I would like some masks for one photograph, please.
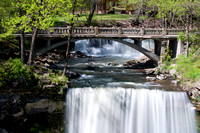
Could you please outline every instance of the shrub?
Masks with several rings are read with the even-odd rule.
[[[35,85],[35,82],[37,85],[36,79],[33,74],[32,71],[32,70],[22,63],[20,59],[13,59],[11,58],[3,64],[0,68],[0,88],[7,89],[14,88],[21,89],[25,89],[29,87],[31,87]]]
[[[166,50],[166,52],[163,57],[162,60],[162,65],[163,63],[162,69],[166,70],[167,68],[168,70],[172,62],[172,57],[171,59],[172,51],[168,48],[170,47],[166,47],[165,52]]]

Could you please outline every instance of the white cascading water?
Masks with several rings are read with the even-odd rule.
[[[80,51],[88,55],[96,55],[101,56],[101,55],[105,56],[110,55],[114,56],[118,56],[122,55],[123,57],[130,56],[134,57],[136,58],[141,56],[142,54],[136,50],[126,45],[124,45],[120,43],[113,41],[111,41],[103,39],[93,39],[89,40],[81,40],[76,42],[75,47],[75,51]],[[153,49],[153,40],[148,41],[146,40],[142,42],[142,46],[145,48],[149,49],[149,44],[151,45],[150,48]],[[134,41],[129,39],[129,40],[126,41],[134,42]]]
[[[133,86],[137,86],[134,88],[149,88],[149,83],[140,84],[132,82],[112,82],[107,84],[107,88],[79,88],[71,89],[67,92],[66,105],[66,124],[65,133],[197,133],[196,125],[195,112],[194,108],[185,92],[173,92],[157,90],[141,89],[134,89],[123,88],[123,84],[128,84],[130,88]],[[77,41],[75,47],[75,51],[81,51],[89,55],[104,56],[110,55],[115,56],[136,58],[141,56],[142,54],[131,48],[125,45],[115,42],[107,40],[95,39],[93,40],[87,40]],[[154,44],[153,40],[146,40],[141,43],[143,47],[150,50],[154,49],[153,43]],[[126,41],[132,41],[131,39]]]
[[[66,114],[66,133],[197,133],[196,125],[195,112],[193,106],[187,96],[185,92],[170,92],[158,90],[136,89],[112,88],[99,88],[95,89],[91,88],[78,88],[76,89],[70,89],[67,94],[67,98],[66,101],[67,105]]]

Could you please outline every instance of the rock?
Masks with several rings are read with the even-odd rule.
[[[149,70],[148,70],[144,73],[147,75],[154,75],[155,70],[153,69]]]
[[[27,103],[25,107],[26,114],[35,114],[45,112],[51,113],[54,112],[61,110],[65,111],[64,110],[64,102],[60,101],[56,102],[46,99],[43,99],[36,102],[32,103]]]
[[[171,83],[176,85],[179,84],[180,84],[180,80],[172,80]]]
[[[0,129],[0,133],[9,133],[5,130],[7,129]]]
[[[86,70],[95,70],[96,68],[92,66],[90,66],[90,65],[86,67]]]
[[[66,76],[70,79],[75,79],[80,77],[81,75],[78,73],[73,72],[69,71],[71,72],[68,71],[66,74]]]
[[[154,75],[157,75],[161,73],[161,72],[160,68],[155,68],[154,71]]]
[[[52,69],[57,69],[58,67],[59,66],[52,64],[54,65],[50,65],[49,68]]]
[[[164,80],[165,79],[165,75],[163,74],[159,74],[161,75],[157,75],[156,78],[159,80]]]
[[[45,85],[44,84],[43,89],[50,89],[55,88],[55,85]]]
[[[47,67],[49,67],[51,66],[47,63],[43,64]]]
[[[136,60],[131,60],[123,64],[123,66],[136,69],[150,68],[154,68],[155,66],[154,62],[153,62],[148,58],[145,56],[142,57]]]
[[[171,75],[169,74],[159,74],[161,75],[157,75],[156,78],[159,80],[164,80],[171,79]]]
[[[13,115],[15,117],[20,117],[20,116],[24,115],[24,111],[22,109],[21,111]]]
[[[148,76],[147,75],[146,80],[151,81],[156,81],[156,77],[152,77]]]
[[[108,66],[118,66],[120,64],[116,63],[108,63]]]
[[[200,91],[200,80],[199,80],[195,83],[195,87],[199,89]]]
[[[173,64],[170,66],[174,68],[170,70],[169,73],[171,76],[177,75],[176,74],[176,70],[175,66],[177,65]]]

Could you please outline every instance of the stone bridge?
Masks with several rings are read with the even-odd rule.
[[[183,47],[181,42],[176,40],[177,39],[179,32],[184,32],[184,29],[165,29],[167,28],[160,29],[156,29],[134,28],[124,28],[118,27],[120,28],[110,27],[112,28],[104,27],[75,27],[73,30],[73,37],[72,41],[74,41],[84,39],[90,39],[94,38],[101,39],[107,39],[111,40],[116,41],[129,46],[137,50],[145,55],[155,62],[159,62],[159,57],[165,50],[165,46],[169,46],[172,51],[172,56],[173,58],[180,54],[182,51],[183,53]],[[46,40],[46,44],[43,44],[44,47],[37,51],[36,52],[37,55],[44,53],[59,46],[63,45],[67,43],[67,38],[69,31],[69,27],[52,27],[51,30],[45,31],[40,30],[38,31],[37,38],[41,38]],[[146,39],[153,39],[154,41],[155,46],[154,47],[154,51],[152,52],[146,49],[141,46],[141,41]],[[128,38],[133,39],[135,43],[130,43],[130,42],[123,40]],[[32,36],[32,33],[27,33],[26,36],[28,38]],[[59,39],[60,37],[61,41],[58,41],[56,42],[52,40]],[[17,34],[12,34],[18,36],[21,34],[15,33]],[[193,30],[193,32],[197,32],[195,31]]]

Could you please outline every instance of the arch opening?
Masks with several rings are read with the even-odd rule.
[[[106,42],[111,42],[111,41],[115,43],[115,44],[111,46],[107,44],[110,44],[108,43],[103,46],[100,47],[102,48],[101,50],[97,50],[96,48],[96,52],[94,47],[94,49],[85,49],[86,51],[90,51],[94,50],[93,52],[99,53],[103,55],[104,54],[110,50],[111,53],[117,51],[113,51],[117,49],[120,54],[120,51],[122,55],[127,56],[122,52],[127,52],[127,50],[129,55],[130,53],[130,57],[132,52],[133,56],[132,54],[133,59],[136,55],[133,54],[136,53],[137,53],[137,55],[141,56],[143,54],[147,57],[156,62],[160,61],[159,60],[159,57],[155,54],[150,51],[152,50],[147,50],[146,48],[142,47],[141,42],[142,41],[135,41],[131,40],[131,39],[127,41],[127,39],[125,40],[113,38],[106,39],[102,38],[92,38],[96,40],[101,40],[103,39],[108,41]],[[51,45],[50,46],[50,47],[42,49],[42,50],[37,51],[37,55],[44,53],[50,50],[63,45],[67,44],[67,40]],[[83,38],[79,39],[73,39],[72,42],[77,42],[77,41],[90,39],[91,41],[91,38]],[[123,46],[119,46],[119,44],[116,44],[117,41],[119,43]],[[135,51],[135,50],[139,51],[141,54],[139,55],[139,53]],[[98,46],[99,44],[97,43],[96,45]],[[103,52],[100,51],[102,50]]]

